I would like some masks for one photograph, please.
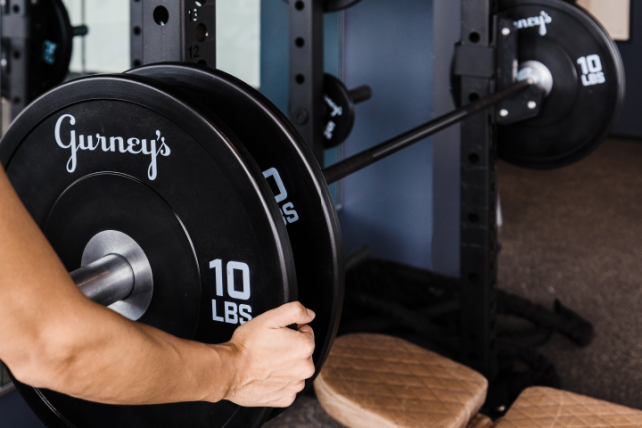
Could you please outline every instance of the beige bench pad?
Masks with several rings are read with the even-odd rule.
[[[335,342],[327,361],[315,383],[315,389],[321,405],[335,419],[350,428],[400,427],[445,428],[464,428],[477,413],[485,399],[488,383],[482,375],[464,366],[400,339],[376,334],[353,334],[339,337]]]
[[[492,428],[494,425],[493,421],[488,417],[484,415],[480,414],[478,414],[474,419],[470,421],[467,428]]]
[[[505,416],[494,427],[499,428],[558,428],[562,427],[585,428],[600,428],[604,427],[615,428],[642,427],[642,411],[571,393],[550,388],[536,387],[524,391]]]

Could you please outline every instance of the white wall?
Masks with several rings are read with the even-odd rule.
[[[255,87],[259,87],[260,77],[260,0],[217,0],[217,56],[218,68],[238,77]],[[85,0],[85,23],[89,28],[89,33],[85,40],[85,70],[91,72],[120,72],[130,68],[129,47],[129,0]],[[82,0],[64,0],[69,12],[73,26],[82,23]],[[82,39],[77,37],[74,43],[74,53],[70,70],[77,72],[83,71]]]
[[[130,68],[129,51],[129,0],[85,0],[85,23],[89,28],[89,33],[85,38],[85,69],[83,71],[82,38],[78,37],[74,41],[74,53],[72,58],[71,71],[121,72]],[[71,20],[73,25],[83,24],[82,15],[82,6],[83,0],[64,0],[69,12]]]
[[[609,33],[614,40],[623,41],[629,40],[630,36],[631,0],[578,0],[578,4],[585,8],[599,20]]]
[[[259,87],[260,81],[260,0],[217,0],[217,63],[218,68],[236,76],[254,87]]]

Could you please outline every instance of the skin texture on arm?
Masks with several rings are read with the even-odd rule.
[[[87,400],[111,404],[153,404],[188,401],[217,401],[227,399],[243,406],[261,406],[284,407],[290,405],[303,386],[304,379],[313,376],[314,368],[311,355],[314,349],[314,334],[308,324],[316,315],[298,303],[288,304],[257,317],[237,329],[231,341],[220,345],[209,345],[180,339],[148,326],[130,321],[112,311],[90,301],[78,290],[50,245],[16,195],[4,171],[0,168],[0,329],[0,356],[18,380],[31,386],[49,389]],[[292,324],[300,325],[298,332],[284,327]]]

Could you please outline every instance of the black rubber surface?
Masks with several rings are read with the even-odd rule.
[[[253,88],[226,73],[207,68],[178,64],[150,65],[135,69],[130,72],[157,79],[197,98],[216,114],[239,138],[267,177],[282,211],[293,250],[297,274],[299,298],[302,303],[316,312],[317,317],[312,324],[315,332],[316,344],[314,359],[318,373],[329,352],[337,330],[341,314],[344,289],[344,272],[341,233],[333,202],[319,166],[301,138],[288,121],[275,106]],[[307,382],[308,387],[312,385],[314,377]]]
[[[133,237],[145,251],[153,268],[155,288],[151,306],[141,321],[186,338],[212,343],[228,341],[240,322],[297,298],[294,265],[287,232],[269,186],[247,152],[232,134],[223,134],[204,107],[173,92],[171,88],[131,75],[91,77],[64,84],[37,100],[16,119],[0,145],[0,159],[20,197],[69,269],[78,269],[83,248],[91,237],[102,230],[119,230]],[[92,403],[16,383],[19,390],[40,418],[50,427],[242,427],[260,427],[272,409],[244,409],[230,403],[188,403],[154,406],[110,406]],[[230,282],[224,271],[235,272]],[[250,274],[244,283],[244,268]]]
[[[324,136],[323,141],[326,149],[335,147],[343,143],[349,136],[354,126],[355,118],[354,104],[350,98],[349,91],[341,80],[330,74],[324,74],[324,101],[325,105],[324,128]]]

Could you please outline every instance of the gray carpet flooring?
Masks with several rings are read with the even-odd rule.
[[[549,171],[533,171],[502,164],[499,169],[499,183],[504,219],[500,234],[502,249],[499,260],[499,284],[501,288],[550,307],[556,297],[595,325],[596,335],[592,345],[580,350],[558,334],[540,351],[555,363],[564,389],[636,408],[642,409],[642,262],[642,141],[609,140],[585,160],[565,168]]]
[[[500,233],[502,248],[499,260],[499,283],[501,288],[550,307],[557,298],[594,324],[597,336],[589,347],[580,349],[561,336],[555,335],[540,351],[556,364],[564,389],[636,408],[642,408],[642,142],[609,140],[585,160],[565,168],[549,171],[531,171],[501,163],[499,170],[499,183],[504,220]],[[268,428],[321,427],[342,427],[328,416],[313,398],[305,397],[269,424]]]

